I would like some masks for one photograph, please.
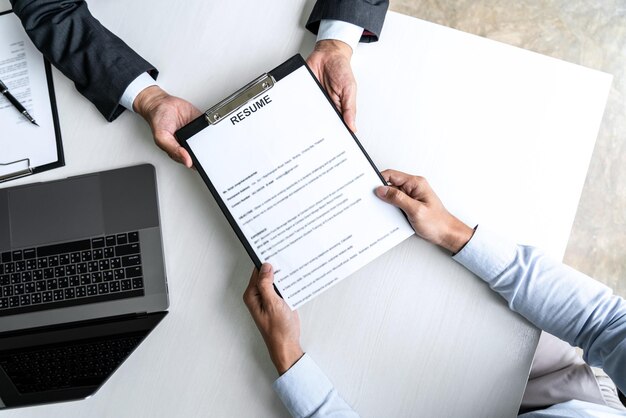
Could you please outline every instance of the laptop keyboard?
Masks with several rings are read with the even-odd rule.
[[[144,295],[144,285],[140,251],[139,235],[137,231],[21,250],[2,253],[0,257],[0,316],[64,307]]]
[[[144,334],[112,338],[102,341],[88,341],[84,343],[74,342],[67,346],[40,348],[30,351],[11,354],[4,354],[0,356],[0,365],[9,377],[18,391],[22,394],[77,387],[98,386],[115,370],[143,339]]]

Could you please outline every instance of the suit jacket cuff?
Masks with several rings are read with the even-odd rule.
[[[365,29],[360,40],[362,42],[374,42],[378,40],[383,26],[388,6],[388,1],[372,0],[345,0],[339,2],[335,0],[318,0],[313,9],[305,27],[316,35],[318,33],[321,20],[326,19],[338,20],[350,23],[361,27]]]
[[[148,63],[139,57],[145,64],[137,67],[132,73],[128,73],[120,80],[113,84],[118,87],[118,91],[114,95],[117,99],[114,104],[106,100],[106,98],[93,98],[87,97],[92,101],[107,120],[111,122],[117,118],[126,108],[124,104],[124,95],[132,84],[146,73],[154,80],[156,80],[158,76],[158,71]],[[132,104],[136,95],[135,96],[130,103],[131,105],[130,109],[132,112]],[[155,81],[153,84],[157,84]]]

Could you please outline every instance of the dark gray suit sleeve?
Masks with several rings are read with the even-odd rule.
[[[75,0],[11,0],[14,12],[20,19],[27,33],[35,45],[52,64],[74,82],[79,92],[92,102],[108,121],[114,120],[124,109],[119,103],[123,93],[131,82],[144,72],[148,72],[155,80],[158,73],[155,68],[136,53],[119,38],[108,30],[92,16],[85,1]]]
[[[373,42],[377,41],[381,33],[384,21],[389,4],[388,0],[318,0],[314,7],[307,23],[306,28],[317,35],[321,19],[327,19],[340,20],[354,24],[364,28],[364,33],[361,38],[361,42]]]

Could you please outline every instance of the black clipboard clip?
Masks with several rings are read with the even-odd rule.
[[[0,163],[0,173],[3,173],[5,167],[9,167],[14,165],[19,166],[14,170],[0,175],[0,183],[7,181],[12,180],[23,177],[33,174],[33,169],[31,166],[29,157],[23,159],[8,163]]]
[[[209,125],[214,125],[225,119],[247,103],[255,99],[273,87],[276,81],[272,75],[266,73],[256,79],[240,89],[205,112],[205,119]]]

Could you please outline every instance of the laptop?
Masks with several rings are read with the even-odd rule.
[[[168,294],[159,217],[155,168],[147,164],[42,183],[37,183],[0,190],[0,409],[80,399],[93,395],[164,317],[168,306]]]

